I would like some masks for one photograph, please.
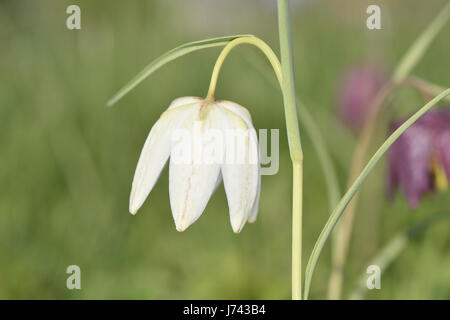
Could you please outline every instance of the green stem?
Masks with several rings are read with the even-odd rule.
[[[303,157],[301,143],[296,105],[296,101],[294,79],[294,70],[293,63],[291,39],[290,24],[288,12],[288,0],[278,0],[278,7],[279,31],[281,59],[281,65],[283,77],[283,98],[286,112],[285,114],[287,126],[289,147],[291,154],[291,158],[293,162],[298,162],[303,160]]]
[[[442,92],[445,89],[415,76],[407,76],[403,81],[397,84],[390,82],[383,86],[380,90],[368,109],[374,110],[368,120],[365,124],[359,136],[352,159],[347,182],[348,188],[353,183],[362,169],[373,137],[376,131],[376,127],[378,116],[382,111],[384,102],[387,101],[392,92],[401,86],[411,86],[419,90],[428,100]],[[337,226],[337,230],[334,233],[335,237],[332,258],[332,268],[329,280],[328,293],[328,299],[335,300],[341,299],[344,270],[348,254],[348,250],[352,232],[359,195],[355,195],[352,201],[347,207],[341,220]],[[449,100],[450,96],[446,96],[445,100]]]
[[[283,98],[285,109],[285,113],[290,154],[293,165],[293,209],[292,232],[292,299],[302,299],[302,272],[301,268],[302,260],[302,215],[303,155],[298,124],[294,79],[294,73],[290,25],[287,0],[278,0],[278,12],[281,64],[283,79]]]
[[[292,300],[302,300],[302,223],[302,216],[303,180],[303,162],[293,162],[293,197],[292,220],[292,296]]]
[[[293,165],[293,228],[292,261],[292,295],[293,299],[301,299],[301,234],[302,212],[302,188],[303,166],[302,161],[303,157],[299,139],[298,122],[294,95],[294,104],[285,101],[284,105],[285,109],[286,124],[291,157]],[[283,96],[285,99],[285,83],[290,83],[290,92],[294,94],[293,87],[290,79],[285,79],[282,65],[273,51],[265,42],[258,38],[253,36],[245,36],[233,40],[224,47],[218,58],[214,67],[209,88],[206,98],[208,100],[213,100],[220,70],[226,58],[233,48],[241,44],[250,44],[256,46],[264,53],[271,64],[283,92]],[[286,74],[290,74],[289,70]]]
[[[440,12],[439,14],[420,36],[417,39],[412,45],[411,47],[402,58],[398,66],[395,70],[392,78],[394,83],[398,83],[404,80],[406,76],[408,76],[413,68],[424,54],[430,45],[433,40],[446,23],[450,16],[450,1]]]
[[[408,86],[412,87],[416,89],[421,93],[423,97],[427,99],[436,95],[444,90],[444,88],[438,85],[425,80],[419,77],[411,75],[411,76],[406,77],[404,81],[400,84],[403,86]],[[446,101],[450,101],[450,97],[446,97],[445,99]]]
[[[329,213],[336,206],[340,198],[341,193],[335,168],[323,137],[318,126],[309,110],[306,107],[298,97],[297,102],[301,107],[299,114],[302,120],[303,127],[312,142],[322,168],[324,177],[328,192],[328,197]]]
[[[406,130],[425,113],[436,104],[450,94],[450,87],[429,102],[402,124],[398,129],[393,132],[377,151],[369,161],[358,177],[345,194],[336,207],[329,218],[318,239],[313,249],[306,268],[305,277],[304,297],[308,299],[313,274],[321,252],[328,238],[345,209],[369,174],[375,165],[389,148],[398,138]]]
[[[380,90],[369,109],[373,111],[365,125],[358,141],[352,160],[348,183],[352,183],[356,178],[362,168],[371,139],[375,131],[375,127],[381,108],[383,102],[388,96],[390,92],[401,85],[412,85],[417,87],[424,94],[434,96],[441,92],[440,88],[414,78],[408,77],[412,70],[429,47],[450,16],[450,3],[448,3],[438,15],[420,35],[403,56],[394,72],[391,80]],[[328,296],[331,299],[340,299],[342,288],[344,270],[347,258],[348,248],[353,227],[354,217],[358,198],[356,195],[354,200],[350,203],[338,228],[334,243],[333,252],[332,270],[329,281]]]
[[[236,35],[232,36],[219,37],[186,43],[175,48],[163,54],[151,62],[123,87],[107,102],[107,106],[110,107],[116,103],[139,84],[148,77],[163,66],[172,61],[190,53],[200,50],[220,46],[224,46],[234,39],[247,36],[248,35]]]
[[[282,81],[281,66],[279,61],[276,55],[270,47],[262,40],[254,36],[245,36],[233,40],[226,45],[222,50],[215,64],[212,75],[206,99],[212,100],[214,99],[215,91],[219,74],[224,61],[232,49],[239,45],[244,44],[250,44],[255,46],[261,50],[264,53],[271,64],[273,69],[274,70],[281,88],[282,86]]]
[[[317,123],[304,102],[297,96],[296,98],[299,116],[302,120],[302,124],[306,134],[313,145],[318,157],[322,169],[325,182],[327,189],[329,212],[331,212],[337,204],[341,196],[337,175],[332,159],[327,149],[327,146],[324,138]],[[255,70],[259,72],[268,83],[273,86],[277,84],[271,78],[267,68],[263,68],[259,59],[255,56],[244,55],[243,57]],[[308,106],[312,103],[308,102]]]
[[[332,268],[329,280],[328,293],[328,299],[333,300],[338,300],[341,298],[344,270],[348,254],[348,250],[353,228],[353,224],[359,196],[356,194],[352,201],[345,210],[342,218],[334,234],[332,253]],[[364,166],[372,137],[376,131],[376,127],[378,115],[381,111],[383,105],[388,98],[395,87],[391,82],[387,82],[379,91],[367,109],[372,111],[359,136],[352,158],[346,186],[350,187],[360,173]]]

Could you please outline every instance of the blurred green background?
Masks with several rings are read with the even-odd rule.
[[[153,75],[110,110],[104,103],[150,61],[170,49],[185,42],[216,36],[253,33],[266,41],[278,52],[276,1],[165,0],[95,1],[79,0],[1,1],[0,7],[0,298],[65,299],[290,299],[291,169],[287,147],[281,96],[248,62],[250,58],[270,72],[263,56],[250,47],[240,47],[226,60],[217,89],[217,98],[235,101],[250,109],[256,128],[280,128],[280,169],[277,175],[263,177],[259,219],[238,235],[232,233],[223,186],[217,190],[201,218],[184,233],[176,233],[169,206],[167,168],[138,215],[128,214],[128,201],[132,178],[141,148],[152,125],[173,99],[188,95],[205,96],[213,65],[220,48],[201,51],[175,61]],[[336,118],[337,88],[343,72],[356,63],[369,60],[389,72],[414,40],[447,2],[438,0],[375,1],[382,9],[382,30],[369,31],[365,26],[366,7],[374,1],[291,1],[297,93],[307,104],[324,135],[338,173],[340,185],[344,189],[355,138]],[[450,203],[448,193],[427,196],[417,210],[410,210],[400,193],[392,204],[385,197],[385,161],[381,161],[365,184],[357,211],[355,230],[344,285],[345,296],[352,290],[359,275],[365,271],[371,258],[397,233],[430,214],[447,209]],[[431,227],[405,250],[382,276],[381,290],[373,290],[366,297],[373,299],[450,298],[450,222],[442,222]],[[304,230],[304,264],[329,214],[323,174],[310,140],[303,134],[305,161]],[[450,24],[446,25],[415,70],[415,74],[446,87],[450,85],[448,65]],[[391,113],[382,119],[372,150],[386,137],[387,123],[395,116],[415,109],[424,104],[419,94],[405,89],[393,100]],[[311,298],[325,298],[330,265],[330,247],[328,243],[318,266],[312,286]],[[66,6],[76,4],[81,7],[82,29],[70,31],[66,27]],[[73,263],[81,268],[81,290],[68,290],[66,268]]]

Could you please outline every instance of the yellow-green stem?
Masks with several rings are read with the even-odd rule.
[[[278,0],[278,13],[281,65],[283,80],[283,87],[282,87],[288,138],[290,153],[294,171],[293,178],[293,224],[292,228],[293,232],[292,237],[292,299],[302,299],[302,277],[301,279],[302,268],[301,264],[302,260],[302,187],[303,181],[302,176],[303,156],[298,121],[295,90],[291,31],[290,26],[288,0]]]
[[[364,127],[363,131],[360,137],[352,159],[351,171],[349,175],[348,184],[352,184],[358,176],[358,173],[363,169],[366,153],[370,144],[371,138],[374,132],[378,113],[379,113],[380,106],[391,90],[398,86],[406,84],[415,86],[422,92],[433,96],[438,94],[442,90],[437,86],[432,85],[413,77],[409,77],[410,73],[425,53],[435,38],[446,23],[450,16],[450,3],[447,3],[437,16],[422,33],[410,47],[400,61],[393,74],[392,80],[381,89],[371,107],[372,113]],[[344,269],[346,261],[349,243],[353,226],[353,222],[357,203],[357,195],[349,205],[346,210],[342,220],[338,227],[333,256],[333,266],[329,281],[329,286],[328,297],[331,299],[340,299],[342,288],[342,282]]]
[[[274,70],[283,93],[284,108],[289,148],[291,158],[293,166],[293,218],[292,251],[292,299],[302,299],[302,272],[301,268],[302,254],[302,190],[303,180],[302,176],[303,166],[303,155],[301,146],[296,105],[296,100],[293,77],[292,54],[291,50],[289,24],[287,13],[287,3],[283,0],[279,0],[280,39],[281,57],[284,64],[281,64],[274,52],[265,42],[258,38],[253,36],[247,36],[238,38],[228,43],[223,49],[218,58],[214,67],[209,88],[206,98],[208,100],[214,100],[215,92],[218,76],[224,61],[233,48],[241,44],[250,44],[256,46],[264,53],[271,64]]]
[[[309,295],[313,274],[316,267],[322,250],[325,244],[336,224],[339,220],[347,206],[359,189],[376,164],[391,146],[407,129],[430,109],[450,94],[450,87],[434,98],[413,115],[391,134],[372,157],[340,201],[330,216],[318,239],[315,244],[307,264],[305,273],[304,296],[306,300]]]
[[[274,70],[280,85],[282,88],[282,81],[281,66],[279,61],[277,57],[273,51],[265,42],[258,38],[253,36],[244,36],[231,41],[223,48],[215,64],[212,75],[206,99],[210,100],[214,99],[216,84],[217,86],[217,79],[224,61],[233,48],[239,45],[244,44],[250,44],[255,46],[261,50],[264,53],[271,64]]]
[[[348,189],[356,179],[363,168],[376,128],[379,115],[383,109],[383,104],[387,99],[391,92],[401,86],[411,86],[416,88],[424,94],[434,96],[445,90],[439,86],[414,76],[409,76],[399,83],[389,82],[382,87],[374,99],[371,106],[368,107],[372,112],[364,126],[357,142],[354,153],[352,157],[349,175],[348,176],[347,185]],[[347,259],[349,245],[352,234],[355,213],[359,198],[358,194],[356,194],[345,210],[340,222],[337,226],[335,243],[332,256],[332,269],[329,280],[328,291],[328,299],[333,300],[341,299],[344,270]],[[446,97],[443,99],[450,99]]]
[[[342,218],[337,227],[332,256],[332,269],[329,280],[328,295],[328,299],[333,300],[337,300],[341,298],[344,271],[348,253],[348,249],[351,237],[356,207],[358,202],[358,195],[355,195],[352,202],[350,202],[346,209]],[[388,96],[394,86],[389,82],[380,90],[368,109],[372,111],[367,122],[364,126],[357,143],[357,145],[353,154],[347,184],[348,189],[352,185],[364,167],[365,160],[376,125],[381,106]]]
[[[302,300],[302,290],[301,286],[302,282],[302,274],[301,270],[302,262],[302,210],[303,189],[303,162],[298,162],[293,164],[293,205],[292,228],[292,300]]]

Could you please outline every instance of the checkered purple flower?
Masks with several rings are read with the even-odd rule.
[[[396,188],[400,185],[411,208],[415,208],[419,205],[421,198],[428,192],[447,189],[450,178],[450,108],[445,109],[435,110],[429,112],[423,116],[404,132],[392,146],[388,153],[388,193],[391,199]],[[392,125],[391,132],[397,129],[404,121],[398,121]]]

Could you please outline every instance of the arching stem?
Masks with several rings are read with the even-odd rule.
[[[300,139],[293,81],[292,70],[292,54],[290,51],[290,34],[287,28],[289,23],[287,19],[287,6],[284,1],[280,1],[280,42],[283,62],[287,66],[282,66],[276,55],[270,47],[262,40],[254,36],[247,36],[238,38],[230,42],[224,47],[219,56],[214,67],[206,100],[214,100],[215,92],[218,76],[224,61],[233,48],[242,44],[250,44],[255,46],[263,52],[271,64],[279,83],[283,93],[284,107],[289,148],[293,167],[293,207],[292,211],[293,217],[292,250],[292,299],[301,299],[302,285],[301,269],[302,245],[302,214],[303,156]]]
[[[271,48],[262,40],[254,36],[244,36],[236,39],[228,43],[222,50],[215,64],[212,75],[206,99],[212,100],[214,99],[215,91],[219,74],[224,61],[233,48],[239,45],[244,44],[250,44],[255,46],[261,50],[266,56],[271,64],[279,82],[281,88],[282,86],[282,81],[281,66],[279,61],[277,57]]]

